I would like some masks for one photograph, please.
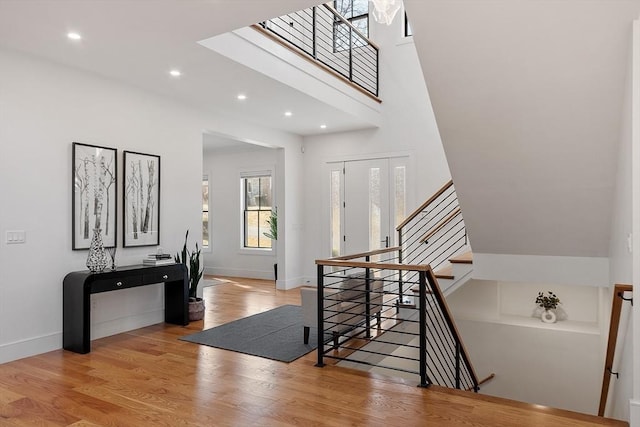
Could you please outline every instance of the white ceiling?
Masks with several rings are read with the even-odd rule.
[[[199,45],[198,41],[286,13],[312,6],[320,0],[210,0],[206,1],[156,0],[152,1],[134,0],[113,1],[109,0],[0,0],[0,47],[21,51],[84,70],[168,97],[191,106],[220,115],[239,117],[254,123],[302,135],[361,128],[362,122],[326,104],[234,62]],[[67,31],[78,31],[84,38],[74,43],[66,38]],[[180,69],[184,75],[180,79],[172,78],[167,73],[174,68]],[[241,103],[235,97],[242,92],[249,97]],[[295,113],[290,119],[283,116],[286,109]],[[318,127],[325,122],[329,127],[324,131]]]
[[[640,12],[640,0],[405,0],[418,52],[446,153],[460,199],[474,252],[543,255],[608,256],[613,197],[615,186],[625,84],[630,64],[632,22]]]
[[[225,136],[217,134],[205,133],[203,136],[203,151],[205,154],[216,153],[238,153],[242,152],[244,153],[258,151],[276,149],[274,148],[253,144],[238,140]]]

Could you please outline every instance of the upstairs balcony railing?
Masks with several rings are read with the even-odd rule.
[[[377,98],[379,89],[378,76],[378,47],[374,44],[354,26],[329,5],[324,4],[259,23],[261,27],[299,50]]]

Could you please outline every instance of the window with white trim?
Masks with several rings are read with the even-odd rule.
[[[369,0],[334,0],[334,7],[345,19],[362,33],[365,37],[369,36]],[[334,51],[337,52],[348,50],[350,46],[354,48],[364,46],[366,42],[358,37],[352,36],[350,29],[345,23],[336,18],[334,25]]]
[[[202,217],[203,225],[202,234],[203,238],[202,243],[202,248],[207,250],[210,246],[210,232],[209,224],[210,226],[209,209],[209,182],[208,175],[203,175],[202,188]]]
[[[272,249],[272,240],[264,234],[270,230],[268,221],[271,215],[273,205],[272,186],[272,176],[270,171],[253,174],[242,174],[241,180],[242,220],[242,247],[248,249]]]

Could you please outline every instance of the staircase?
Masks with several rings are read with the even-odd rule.
[[[440,288],[445,296],[449,295],[469,280],[473,269],[473,260],[470,246],[467,237],[464,221],[455,190],[454,183],[450,180],[441,187],[438,191],[407,217],[397,228],[400,251],[400,261],[412,264],[429,264],[434,270]],[[409,287],[408,291],[417,292]],[[407,292],[410,300],[412,295]],[[399,302],[404,303],[404,299]]]
[[[473,256],[471,251],[467,251],[448,259],[448,264],[435,271],[435,275],[442,291],[445,296],[449,295],[467,282],[471,277],[473,269]]]
[[[479,382],[447,305],[445,295],[462,286],[470,277],[472,269],[472,257],[467,240],[464,223],[451,180],[397,227],[399,246],[358,254],[317,261],[318,269],[318,300],[324,300],[318,314],[318,329],[333,336],[331,344],[320,338],[318,345],[318,365],[322,366],[325,357],[339,360],[339,365],[388,374],[393,371],[398,376],[417,381],[422,387],[435,384],[451,388],[477,391]],[[354,295],[353,283],[361,280],[358,290],[359,295]],[[431,269],[438,265],[437,274]],[[377,322],[374,326],[374,313]]]

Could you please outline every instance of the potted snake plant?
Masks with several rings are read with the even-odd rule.
[[[266,221],[269,226],[269,231],[263,233],[263,235],[273,240],[273,241],[277,241],[278,235],[277,218],[278,220],[277,213],[277,207],[274,207],[269,218]],[[275,279],[277,282],[277,262],[274,265],[274,273]],[[273,247],[273,242],[272,245]]]
[[[192,321],[202,320],[204,316],[205,304],[202,298],[197,297],[197,289],[200,281],[203,275],[203,270],[200,266],[200,259],[201,251],[196,241],[195,251],[190,252],[187,248],[187,243],[189,231],[188,229],[185,236],[185,242],[181,252],[177,253],[174,258],[176,263],[181,263],[186,266],[188,271],[189,291],[189,320]]]

